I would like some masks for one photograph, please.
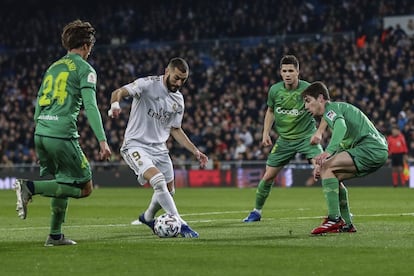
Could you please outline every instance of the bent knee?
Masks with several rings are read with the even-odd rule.
[[[167,184],[164,176],[162,173],[158,173],[152,177],[149,181],[150,185],[152,186],[155,191],[168,191]]]

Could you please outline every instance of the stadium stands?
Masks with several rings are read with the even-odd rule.
[[[328,84],[335,100],[348,101],[363,109],[372,119],[380,130],[387,133],[391,123],[399,122],[410,148],[410,158],[414,157],[414,38],[406,35],[399,30],[384,30],[380,24],[382,16],[414,12],[414,4],[409,1],[383,1],[378,3],[366,0],[333,1],[313,0],[276,1],[272,0],[248,1],[182,1],[166,2],[118,1],[112,4],[86,1],[80,10],[76,5],[62,9],[39,6],[36,1],[28,1],[26,10],[19,9],[15,1],[6,0],[1,11],[0,22],[3,30],[0,34],[0,142],[1,166],[19,163],[33,164],[37,161],[33,148],[33,110],[41,75],[49,64],[64,54],[59,39],[60,30],[65,23],[78,17],[91,21],[98,30],[97,44],[89,60],[98,72],[98,101],[110,145],[114,152],[114,161],[122,161],[118,152],[127,120],[129,102],[123,102],[125,111],[121,120],[113,121],[106,116],[110,94],[115,88],[147,74],[161,74],[168,59],[173,56],[184,56],[191,66],[190,78],[183,91],[186,103],[186,112],[183,127],[193,141],[214,160],[266,159],[266,152],[260,145],[268,85],[279,80],[278,62],[282,54],[290,53],[297,55],[301,63],[301,78],[310,81],[322,80]],[[89,160],[98,160],[98,148],[91,131],[81,126],[81,144]],[[168,141],[172,156],[178,162],[191,158],[174,141]],[[85,124],[85,118],[80,115],[79,126]],[[23,17],[27,20],[15,20]]]

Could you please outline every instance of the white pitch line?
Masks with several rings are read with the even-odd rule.
[[[414,216],[414,213],[399,213],[395,214],[369,214],[363,215],[365,214],[359,215],[357,215],[353,214],[352,217],[388,217],[405,216]],[[297,217],[297,219],[310,219],[319,218],[323,218],[323,216],[317,216],[315,217]],[[281,218],[284,219],[290,219],[288,218]]]
[[[193,216],[210,215],[214,215],[227,214],[244,213],[251,212],[251,210],[245,210],[241,211],[231,211],[213,212],[198,213],[180,214],[180,216]]]
[[[118,227],[137,226],[129,224],[116,224],[94,225],[65,225],[65,228],[82,228],[87,227],[91,228],[114,227]],[[396,213],[392,214],[370,214],[354,215],[354,217],[387,217],[410,216],[414,216],[414,213]],[[196,223],[208,223],[221,221],[224,222],[242,222],[242,217],[237,219],[210,219],[190,220],[187,222]],[[19,231],[36,230],[40,230],[49,229],[49,226],[42,227],[20,227],[10,228],[0,227],[0,231]],[[190,216],[213,215],[227,214],[240,213],[244,213],[249,211],[226,211],[222,212],[214,212],[198,213],[184,214],[180,216]],[[322,218],[322,216],[315,216],[311,217],[298,217],[294,218],[290,217],[284,218],[264,218],[267,220],[285,220],[298,219],[302,220]]]

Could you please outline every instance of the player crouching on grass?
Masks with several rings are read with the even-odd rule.
[[[315,161],[321,167],[316,167],[314,173],[315,178],[319,175],[322,180],[322,186],[328,209],[328,216],[324,220],[320,226],[312,230],[311,234],[318,234],[342,232],[356,232],[356,228],[353,226],[348,201],[348,192],[342,181],[346,179],[361,177],[374,172],[386,163],[388,156],[388,147],[385,137],[375,128],[373,124],[363,112],[354,106],[350,104],[342,102],[331,102],[328,89],[322,82],[314,82],[301,93],[305,103],[305,109],[315,117],[322,117],[327,123],[332,133],[331,140],[323,153],[315,157]]]

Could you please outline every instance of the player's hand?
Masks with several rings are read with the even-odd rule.
[[[109,147],[109,146],[106,141],[101,141],[100,144],[100,150],[99,155],[100,153],[100,159],[103,160],[107,160],[109,159],[111,155],[111,151]]]
[[[200,162],[200,166],[201,168],[205,168],[207,164],[208,160],[208,157],[203,153],[198,150],[197,150],[194,155],[195,155],[196,159]]]
[[[263,135],[262,141],[262,145],[265,147],[270,146],[272,146],[272,141],[270,135]]]
[[[316,165],[320,166],[324,165],[323,164],[326,160],[328,158],[331,156],[328,152],[324,152],[314,158],[315,160]]]
[[[310,144],[313,145],[320,144],[322,140],[322,135],[317,133],[317,131],[310,139]]]
[[[119,104],[120,103],[116,101],[111,104],[111,108],[108,111],[108,116],[111,118],[118,118],[120,113],[121,113],[121,109]]]
[[[320,179],[320,167],[319,165],[315,165],[313,171],[313,178],[316,182],[317,181]]]

